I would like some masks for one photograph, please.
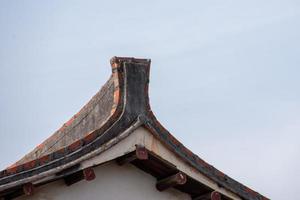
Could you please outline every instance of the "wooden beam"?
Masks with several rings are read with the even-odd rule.
[[[211,192],[204,194],[196,197],[191,200],[211,200]]]
[[[34,185],[31,183],[25,183],[25,184],[18,187],[13,188],[0,194],[0,200],[8,200],[15,199],[23,195],[28,196],[30,196],[34,194]],[[26,198],[27,199],[30,197]]]
[[[83,176],[82,171],[77,171],[79,172],[76,172],[72,174],[68,175],[63,178],[66,185],[69,186],[78,182],[82,180],[83,180],[84,177]]]
[[[133,152],[125,155],[121,157],[116,160],[119,165],[123,165],[127,163],[129,163],[135,160],[147,160],[148,158],[148,152],[146,148],[144,146],[136,145],[136,150]]]
[[[23,191],[26,196],[29,196],[34,194],[34,187],[32,183],[27,183],[22,186]]]
[[[14,199],[23,195],[28,196],[30,196],[34,194],[34,186],[33,184],[29,182],[30,183],[26,183],[20,187],[19,187],[7,192],[1,197],[0,196],[0,200],[9,200]]]
[[[94,179],[95,179],[96,176],[93,169],[91,168],[87,168],[85,169],[84,169],[69,175],[65,177],[64,178],[65,183],[68,187],[69,186],[80,181],[85,179],[86,181],[90,181]]]
[[[159,191],[163,191],[171,187],[173,187],[177,185],[181,185],[185,184],[187,180],[186,175],[181,172],[179,172],[176,174],[161,180],[157,181],[156,186],[156,187]]]
[[[18,188],[20,189],[17,189],[13,191],[9,192],[11,193],[6,194],[2,197],[3,199],[4,200],[9,200],[14,199],[20,196],[24,195],[24,193],[23,188]]]
[[[193,200],[221,200],[221,194],[219,192],[215,191],[211,192],[210,192],[197,197],[193,198]]]

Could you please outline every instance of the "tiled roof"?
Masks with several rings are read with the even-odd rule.
[[[167,131],[158,121],[153,114],[150,108],[148,96],[148,91],[150,60],[146,59],[141,59],[118,57],[111,58],[112,75],[100,91],[92,98],[88,104],[84,107],[49,138],[19,161],[12,166],[0,172],[0,192],[50,175],[58,172],[65,167],[70,167],[81,161],[83,157],[87,156],[92,152],[98,149],[108,142],[115,138],[138,120],[155,136],[172,151],[197,170],[222,187],[234,193],[243,199],[256,200],[268,199],[231,178],[207,163],[189,150]]]
[[[112,76],[110,78],[96,95],[76,114],[52,135],[47,139],[36,147],[36,148],[14,164],[13,166],[19,165],[39,158],[63,148],[66,147],[80,139],[85,137],[88,133],[98,129],[102,126],[112,113],[114,88],[114,80]]]

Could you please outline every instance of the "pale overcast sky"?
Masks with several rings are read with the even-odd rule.
[[[111,72],[109,60],[113,55],[148,58],[152,59],[150,87],[150,97],[152,108],[160,121],[182,142],[195,153],[216,167],[242,183],[271,198],[280,200],[297,199],[300,186],[300,65],[300,0],[253,0],[165,1],[65,1],[35,1],[1,0],[0,5],[0,105],[0,167],[4,168],[21,157],[50,135],[74,114],[96,93],[109,77]]]

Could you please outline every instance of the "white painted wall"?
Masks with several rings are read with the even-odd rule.
[[[29,197],[23,196],[16,199],[20,200],[28,199],[37,200],[143,200],[190,200],[190,196],[174,189],[169,189],[163,192],[157,191],[155,187],[156,179],[150,175],[129,164],[123,166],[119,166],[112,161],[106,164],[94,168],[96,178],[92,181],[88,182],[84,180],[67,187],[62,180],[57,181],[37,188],[34,195]]]

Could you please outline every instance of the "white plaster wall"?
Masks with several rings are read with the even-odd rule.
[[[37,200],[109,200],[180,200],[190,200],[190,196],[174,189],[169,189],[163,192],[157,191],[155,187],[156,179],[150,175],[129,164],[119,166],[112,161],[112,162],[94,168],[96,177],[93,181],[88,182],[84,180],[67,187],[62,180],[57,181],[37,188],[33,196],[23,196],[16,199],[20,200],[28,199]]]

